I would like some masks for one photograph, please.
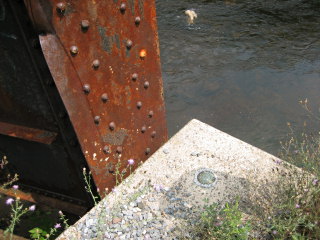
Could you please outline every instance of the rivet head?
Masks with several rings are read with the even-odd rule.
[[[101,99],[103,102],[107,102],[109,98],[108,97],[107,93],[103,93],[101,96]]]
[[[132,47],[133,43],[129,38],[126,42],[126,47],[129,49]]]
[[[71,46],[70,49],[71,54],[74,55],[78,54],[78,47],[76,46]]]
[[[116,126],[114,122],[110,122],[109,124],[109,128],[110,130],[114,130]]]
[[[81,28],[85,30],[87,30],[89,28],[90,24],[88,20],[82,20],[81,23]]]
[[[58,4],[57,2],[56,8],[59,13],[63,13],[64,12],[66,8],[66,4],[63,2],[59,2]]]
[[[141,20],[141,19],[138,15],[135,19],[135,24],[138,25],[140,24]]]
[[[148,127],[144,126],[141,128],[141,132],[144,133],[146,132],[147,128]]]
[[[133,73],[132,76],[132,80],[135,81],[138,79],[138,74],[137,73]]]
[[[83,90],[86,94],[90,93],[90,85],[88,84],[84,84],[83,86]]]
[[[126,8],[126,4],[125,3],[121,3],[120,7],[120,11],[123,12],[125,12]]]
[[[142,49],[139,54],[140,58],[143,59],[146,57],[147,53],[145,49]]]
[[[100,61],[97,59],[95,59],[92,63],[93,68],[95,68],[95,69],[99,68],[100,64]]]
[[[95,124],[99,124],[101,119],[100,116],[95,116],[94,119]]]
[[[149,111],[148,115],[151,119],[153,117],[154,113],[152,110],[150,111]]]
[[[121,146],[119,146],[116,148],[116,152],[119,154],[122,153],[123,150]]]
[[[144,83],[144,87],[145,89],[149,88],[150,84],[148,81],[145,81]]]
[[[154,131],[151,133],[151,137],[154,138],[155,138],[156,134],[156,131]]]
[[[151,150],[150,148],[146,148],[145,153],[146,155],[150,154]]]
[[[137,103],[137,107],[139,110],[142,106],[142,102],[140,101],[138,102]]]
[[[108,146],[104,146],[103,151],[105,154],[111,153],[110,152],[110,150]]]

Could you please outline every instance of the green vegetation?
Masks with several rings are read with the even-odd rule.
[[[287,124],[290,130],[287,141],[281,143],[281,148],[280,158],[287,162],[278,162],[279,165],[283,165],[291,169],[291,174],[284,174],[280,179],[276,186],[280,195],[276,202],[271,202],[269,211],[254,213],[253,211],[250,220],[244,220],[237,201],[235,204],[227,204],[223,209],[219,211],[219,205],[214,205],[206,206],[200,217],[198,225],[193,228],[192,234],[198,239],[222,239],[227,240],[240,239],[259,239],[298,240],[319,239],[320,233],[320,132],[313,134],[308,134],[304,130],[302,134],[296,135],[290,123]],[[310,116],[320,122],[320,118],[312,113],[307,105],[307,100],[300,102]],[[294,168],[290,163],[303,169],[304,171]]]
[[[198,224],[194,229],[193,238],[200,239],[205,239],[212,240],[217,239],[244,240],[248,239],[249,233],[251,231],[251,227],[249,222],[244,221],[242,212],[239,210],[238,201],[234,204],[226,203],[225,207],[219,210],[219,205],[215,204],[207,206],[205,208],[201,215],[200,220]]]

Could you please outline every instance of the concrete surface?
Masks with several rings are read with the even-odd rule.
[[[266,208],[278,193],[276,187],[279,180],[286,176],[288,164],[283,163],[280,159],[197,120],[192,120],[155,153],[127,179],[117,187],[115,192],[110,194],[73,226],[66,230],[58,239],[85,239],[89,236],[82,233],[84,231],[93,231],[95,235],[90,238],[103,239],[147,239],[146,235],[152,239],[170,239],[179,233],[174,228],[179,225],[179,232],[184,231],[183,229],[191,215],[195,216],[201,212],[204,205],[215,202],[222,203],[233,200],[238,197],[249,215]],[[159,219],[167,228],[160,228],[154,238],[144,230],[136,235],[125,234],[120,228],[125,225],[130,227],[133,223],[126,219],[126,214],[120,213],[124,207],[132,205],[138,209],[145,209],[152,213],[151,219]],[[216,182],[210,187],[200,186],[195,183],[195,173],[201,169],[210,169],[216,177]],[[182,211],[189,212],[183,215],[178,209],[178,201],[182,207]],[[117,235],[114,229],[122,233]],[[123,225],[116,223],[122,221]],[[127,230],[132,232],[134,228]],[[140,208],[141,202],[144,207]]]

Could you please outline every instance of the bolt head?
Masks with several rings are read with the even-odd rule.
[[[144,87],[145,89],[149,88],[150,84],[148,81],[145,81],[144,83]]]
[[[108,146],[104,146],[103,151],[105,154],[111,153],[110,152],[110,150]]]
[[[66,4],[64,2],[60,2],[56,4],[56,8],[59,13],[63,13],[66,9]]]
[[[141,132],[144,133],[146,132],[147,128],[148,127],[144,126],[141,128]]]
[[[125,12],[126,8],[126,4],[125,3],[121,3],[120,7],[120,11],[123,12]]]
[[[71,54],[74,55],[78,54],[78,47],[76,46],[71,46],[70,49]]]
[[[103,93],[101,96],[101,100],[104,102],[107,102],[108,101],[108,97],[107,93]]]
[[[137,107],[139,110],[142,106],[142,102],[140,101],[138,102],[137,103]]]
[[[101,119],[100,116],[95,116],[94,119],[95,124],[99,124]]]
[[[138,74],[137,73],[133,73],[132,76],[132,80],[135,81],[138,79]]]
[[[129,49],[132,47],[133,43],[129,38],[126,42],[126,47]]]
[[[81,23],[81,28],[85,30],[87,30],[89,28],[90,24],[89,20],[82,20]]]
[[[154,138],[155,138],[156,134],[156,131],[154,131],[151,133],[151,137]]]
[[[109,124],[109,128],[110,130],[114,130],[116,126],[114,122],[110,122]]]
[[[148,114],[149,118],[152,118],[154,114],[155,113],[151,110],[151,112],[150,110]]]
[[[90,93],[90,85],[88,84],[84,84],[83,86],[83,90],[86,94]]]
[[[100,61],[97,59],[95,59],[92,63],[93,68],[95,68],[95,69],[99,68],[100,64]]]
[[[140,24],[141,20],[141,19],[138,15],[135,19],[135,24],[138,25]]]
[[[145,153],[146,155],[150,154],[151,150],[150,148],[146,148]]]
[[[122,153],[123,150],[121,146],[119,146],[116,148],[116,152],[119,154]]]

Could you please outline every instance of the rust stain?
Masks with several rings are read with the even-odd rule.
[[[127,130],[123,129],[119,129],[118,131],[114,132],[110,132],[103,136],[102,135],[103,142],[114,145],[122,145],[125,139],[128,135],[128,134]]]
[[[18,138],[23,139],[28,141],[32,141],[41,143],[46,144],[50,144],[56,139],[57,135],[57,133],[51,132],[44,130],[31,128],[23,126],[8,123],[2,122],[0,122],[0,134]]]

